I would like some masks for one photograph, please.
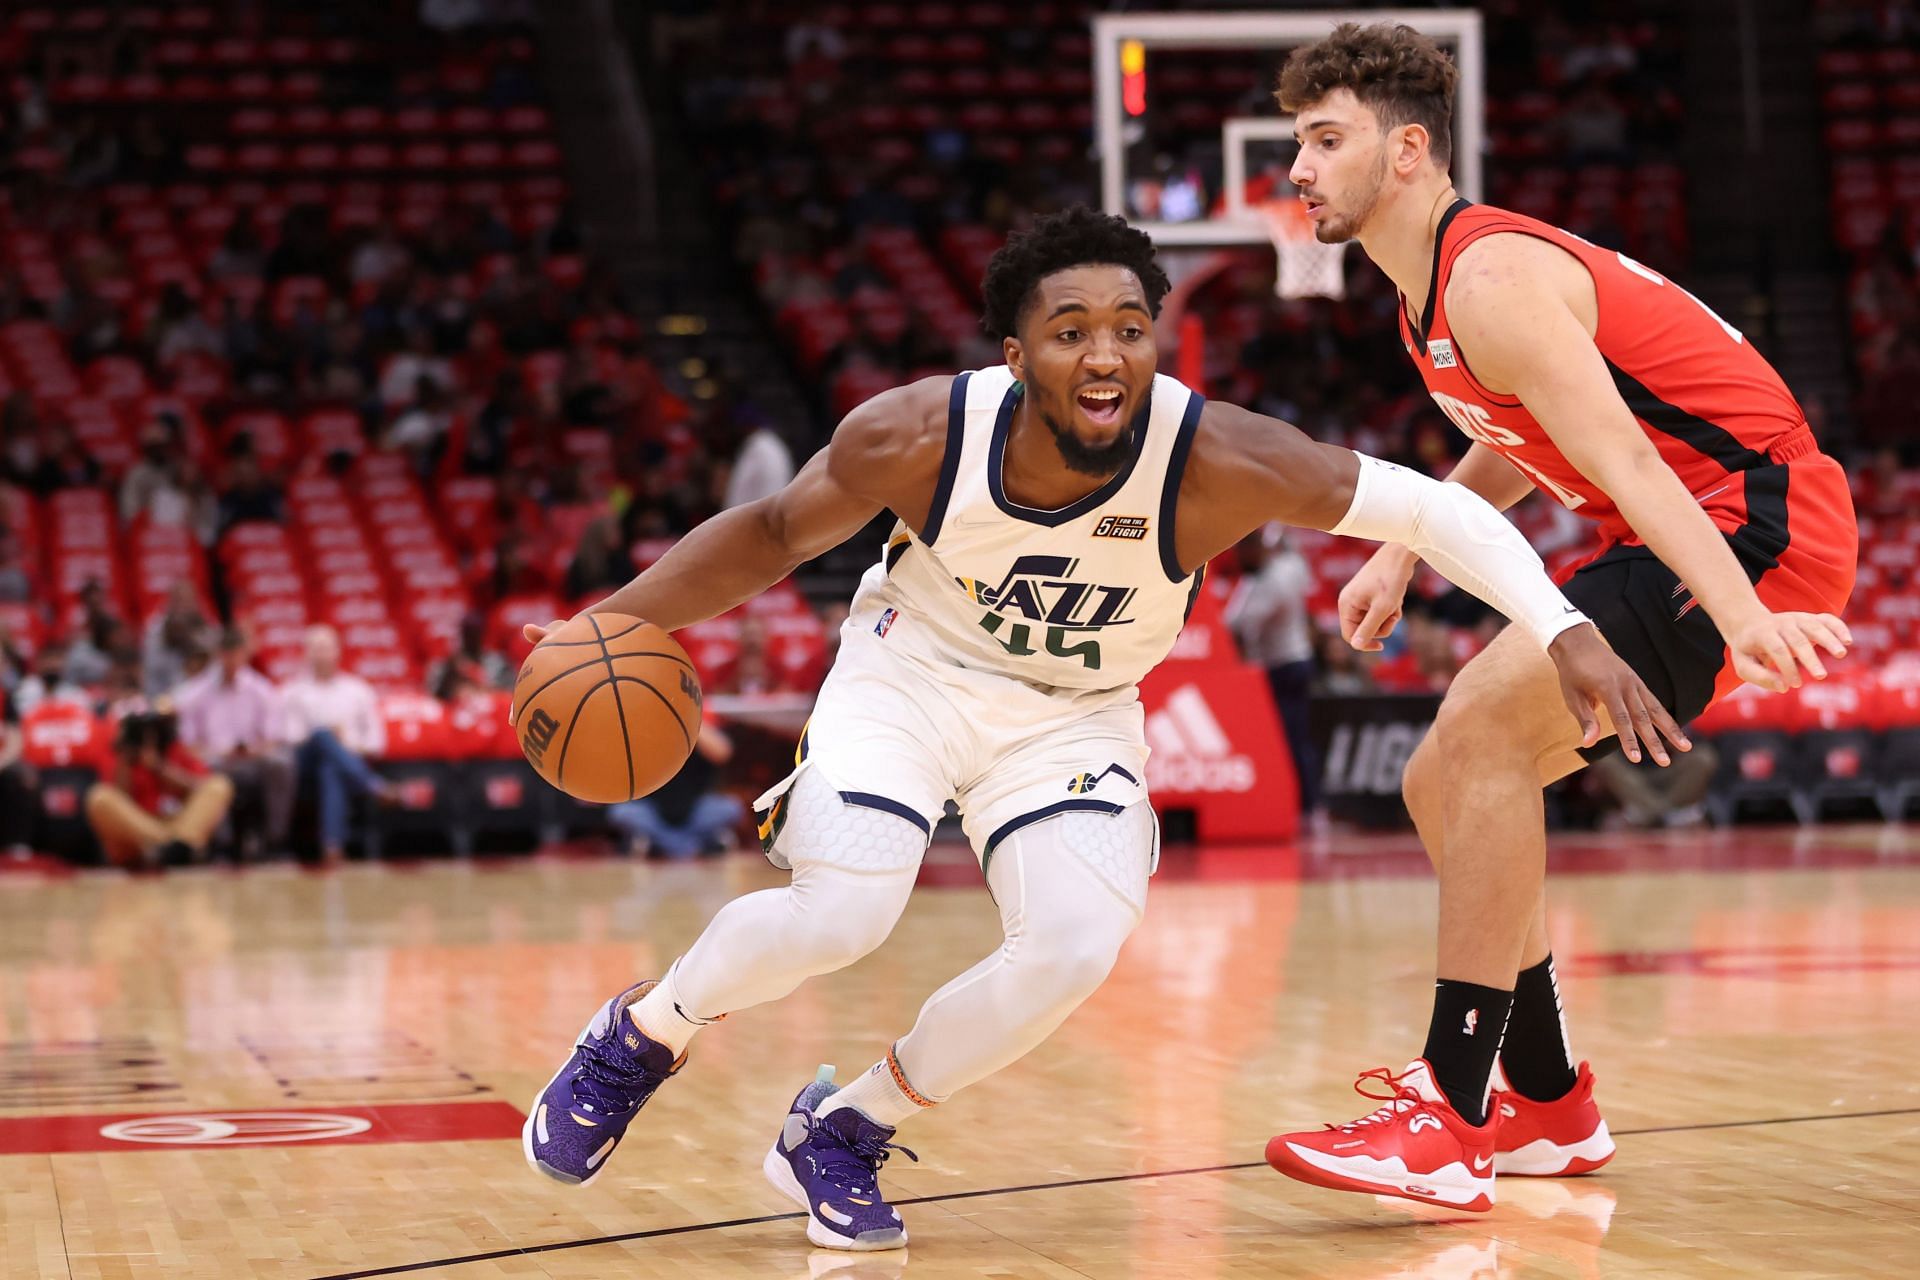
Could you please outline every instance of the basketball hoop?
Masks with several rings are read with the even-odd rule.
[[[1289,197],[1259,203],[1253,210],[1267,227],[1277,258],[1275,291],[1277,296],[1293,299],[1308,297],[1345,298],[1344,274],[1345,243],[1323,244],[1315,236],[1313,226],[1301,201]]]

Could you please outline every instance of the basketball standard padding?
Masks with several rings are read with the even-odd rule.
[[[659,626],[619,614],[588,614],[565,623],[536,646],[520,668],[514,691],[514,722],[523,754],[545,780],[579,800],[613,804],[651,793],[675,775],[693,751],[702,721],[702,694],[694,667],[682,647]]]

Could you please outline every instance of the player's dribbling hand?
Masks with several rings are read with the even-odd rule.
[[[1664,767],[1672,762],[1662,738],[1680,751],[1690,750],[1690,739],[1635,672],[1611,648],[1593,625],[1584,623],[1561,633],[1548,648],[1557,669],[1566,704],[1581,726],[1583,748],[1599,743],[1603,732],[1596,709],[1605,709],[1627,759],[1638,764],[1642,757],[1642,742],[1657,764]]]
[[[1383,544],[1340,592],[1338,602],[1342,638],[1354,649],[1364,652],[1377,652],[1383,648],[1382,640],[1393,631],[1402,615],[1405,593],[1417,561],[1402,548]]]
[[[1777,693],[1802,686],[1802,668],[1816,679],[1825,679],[1827,672],[1818,652],[1823,649],[1834,658],[1844,657],[1851,642],[1850,631],[1838,617],[1828,614],[1783,612],[1762,614],[1737,628],[1726,638],[1736,672],[1743,680]]]

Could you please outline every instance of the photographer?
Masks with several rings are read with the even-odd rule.
[[[204,859],[208,842],[226,815],[233,796],[232,784],[224,777],[211,774],[196,756],[177,740],[177,725],[171,707],[163,702],[151,709],[131,712],[120,719],[111,748],[100,764],[101,779],[86,793],[85,808],[89,823],[110,864],[145,867]]]

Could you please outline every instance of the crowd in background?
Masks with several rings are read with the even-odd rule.
[[[451,536],[464,618],[432,647],[411,688],[447,703],[509,684],[516,655],[494,609],[510,599],[552,599],[562,615],[622,584],[702,518],[776,490],[823,437],[790,440],[771,427],[748,386],[691,339],[651,333],[583,244],[564,183],[553,177],[453,186],[426,204],[324,200],[301,192],[221,223],[172,214],[199,235],[191,279],[152,273],[117,196],[131,184],[190,191],[201,178],[187,142],[139,115],[114,122],[60,98],[71,77],[150,73],[156,42],[113,23],[34,52],[19,69],[20,107],[0,118],[0,161],[10,177],[0,208],[0,336],[45,326],[74,369],[135,371],[152,395],[117,402],[130,417],[124,450],[103,449],[67,398],[40,396],[0,359],[0,843],[32,842],[32,774],[19,727],[41,707],[71,705],[107,719],[84,809],[107,856],[130,864],[279,855],[304,839],[333,861],[385,802],[374,693],[324,624],[307,633],[300,667],[273,678],[248,663],[256,637],[226,578],[222,549],[235,529],[290,520],[292,487],[319,474],[352,481],[356,457],[391,453],[434,496],[485,479],[483,507]],[[691,140],[747,288],[760,296],[805,385],[819,389],[821,433],[853,399],[908,377],[996,360],[975,324],[979,267],[1000,237],[1036,213],[1093,198],[1076,87],[1086,5],[1050,5],[995,34],[1008,58],[1064,58],[1063,91],[1009,147],[1009,112],[938,123],[914,146],[837,147],[842,124],[902,122],[900,94],[920,72],[834,30],[742,2],[758,25],[727,24],[719,6],[664,5],[659,16],[669,119]],[[1226,272],[1193,299],[1212,324],[1208,388],[1333,441],[1442,473],[1466,443],[1433,409],[1398,346],[1390,284],[1355,262],[1343,301],[1277,301],[1261,273]],[[1427,575],[1383,653],[1355,654],[1330,626],[1331,592],[1358,561],[1312,536],[1252,541],[1218,566],[1243,652],[1267,668],[1288,733],[1304,744],[1304,704],[1314,693],[1438,692],[1499,627],[1497,617]],[[1588,19],[1497,3],[1487,10],[1496,99],[1549,98],[1494,119],[1508,181],[1548,154],[1589,173],[1665,164],[1678,117],[1672,49],[1649,41],[1634,13]],[[1920,255],[1895,227],[1850,283],[1859,336],[1861,444],[1879,451],[1858,473],[1863,512],[1896,522],[1920,516],[1909,417],[1920,387]],[[105,489],[121,530],[178,529],[205,552],[205,583],[146,598],[90,581],[54,602],[32,518],[70,492]],[[741,818],[714,793],[734,746],[717,723],[670,795],[617,818],[631,844],[676,856],[713,847]],[[427,27],[462,31],[455,55],[480,69],[461,91],[496,112],[539,109],[517,5],[426,4]],[[819,677],[819,656],[782,662],[764,621],[748,618],[728,638],[708,692],[805,693]],[[336,72],[341,100],[392,114],[433,99],[393,58]],[[1515,513],[1551,563],[1577,553],[1586,535],[1565,510],[1531,499]],[[1686,253],[1655,191],[1638,252],[1669,267]],[[1214,198],[1212,159],[1189,155],[1162,131],[1166,175],[1198,172],[1197,205]],[[1581,204],[1568,224],[1609,244],[1628,235],[1606,201]],[[318,35],[359,19],[304,5]],[[1909,20],[1896,5],[1876,8],[1876,40]],[[419,50],[417,26],[402,24],[394,47]]]

